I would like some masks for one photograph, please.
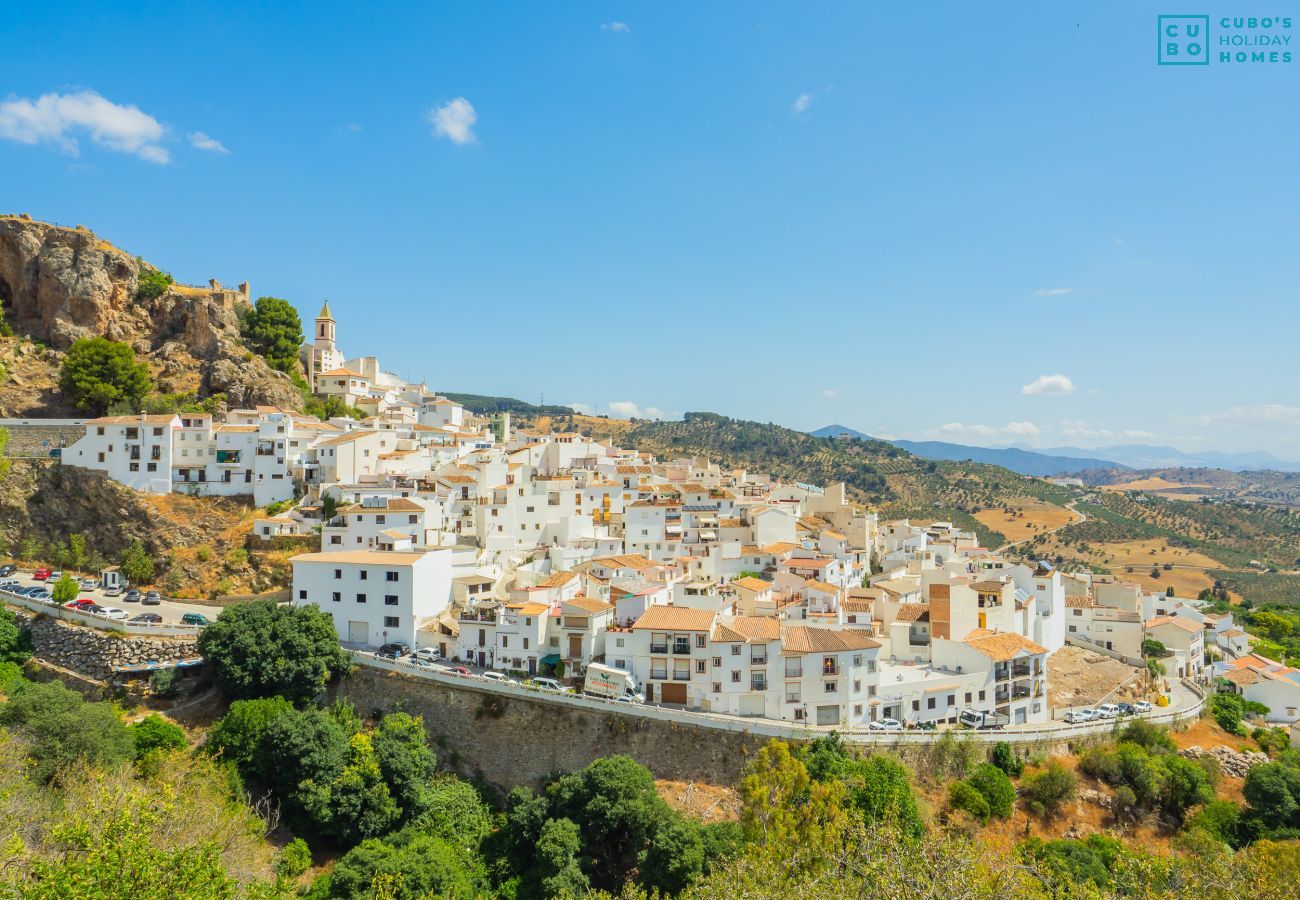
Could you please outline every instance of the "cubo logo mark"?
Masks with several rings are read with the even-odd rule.
[[[1158,19],[1158,65],[1209,65],[1208,43],[1209,15],[1160,15]]]

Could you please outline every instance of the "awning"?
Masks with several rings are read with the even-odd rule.
[[[555,665],[561,661],[561,655],[557,653],[553,653],[545,656],[540,659],[540,663],[546,665]]]
[[[713,531],[701,531],[699,534],[700,540],[707,541],[717,540],[717,534]]]

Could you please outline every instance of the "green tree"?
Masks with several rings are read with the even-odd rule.
[[[1254,766],[1248,771],[1243,788],[1243,795],[1247,804],[1247,818],[1266,831],[1287,828],[1300,828],[1300,770],[1275,762],[1271,762]]]
[[[215,672],[218,685],[231,699],[280,695],[300,705],[318,696],[329,681],[346,671],[348,659],[341,648],[331,616],[314,606],[280,606],[272,601],[257,601],[228,608],[199,634],[198,650]]]
[[[34,772],[40,780],[47,780],[77,761],[110,767],[131,759],[134,750],[132,738],[115,709],[107,702],[90,703],[58,682],[40,683],[26,682],[0,708],[0,724],[15,730],[31,741]]]
[[[804,764],[791,753],[788,744],[772,739],[758,753],[748,767],[739,790],[743,804],[740,821],[748,840],[763,847],[816,848],[820,852],[833,852],[846,824],[843,808],[844,788],[840,781],[813,782]]]
[[[259,297],[254,308],[245,314],[243,320],[243,335],[246,341],[254,350],[265,358],[271,367],[284,372],[296,371],[298,361],[298,353],[304,339],[299,313],[287,300],[273,297]]]
[[[1022,774],[1024,766],[1023,760],[1016,756],[1009,743],[1004,741],[999,741],[995,745],[991,754],[990,762],[1011,777],[1018,777]]]
[[[122,556],[119,567],[123,576],[133,585],[146,585],[152,582],[155,574],[154,559],[148,554],[139,540],[135,540],[129,546]]]
[[[966,781],[954,781],[948,785],[948,804],[951,809],[964,811],[983,824],[987,824],[991,813],[989,805],[985,797],[974,787]]]
[[[133,742],[135,760],[141,760],[154,750],[184,750],[188,745],[184,730],[179,726],[154,713],[132,724],[127,728]]]
[[[578,826],[571,819],[550,819],[543,824],[537,843],[537,865],[536,878],[543,896],[559,898],[574,898],[584,895],[588,888],[588,880],[578,862],[578,855],[582,847]]]
[[[1059,762],[1053,760],[1048,763],[1046,767],[1023,778],[1021,784],[1026,796],[1035,812],[1041,815],[1054,815],[1064,803],[1073,798],[1076,790],[1077,782],[1073,773]]]
[[[1248,620],[1253,629],[1274,641],[1281,642],[1292,636],[1294,629],[1293,622],[1288,617],[1271,611],[1265,610],[1250,613]]]
[[[385,716],[374,733],[372,739],[374,753],[384,780],[396,803],[407,816],[419,813],[423,792],[436,767],[436,757],[428,745],[423,720],[403,712],[394,712]]]
[[[642,883],[649,889],[656,889],[669,896],[679,893],[697,875],[703,870],[705,861],[705,848],[700,826],[679,816],[675,816],[662,822],[656,830],[646,850],[640,869]]]
[[[313,827],[346,847],[366,838],[381,836],[390,830],[400,817],[400,811],[384,781],[373,747],[371,736],[366,733],[356,733],[348,740],[343,767],[332,780],[309,780],[300,782],[294,796],[295,803],[310,817]]]
[[[975,767],[965,781],[986,800],[991,814],[999,818],[1008,818],[1012,813],[1016,797],[1016,790],[1007,774],[997,767],[989,763],[984,763]]]
[[[1167,653],[1167,648],[1161,641],[1153,639],[1147,639],[1142,642],[1141,649],[1143,656],[1150,657],[1162,657]]]
[[[76,598],[79,591],[79,586],[77,581],[69,575],[65,574],[54,585],[52,591],[52,598],[55,603],[62,604],[66,603]]]
[[[147,366],[136,361],[134,352],[129,345],[108,340],[102,337],[77,339],[69,349],[62,363],[59,384],[61,392],[78,408],[96,414],[102,414],[115,404],[126,403],[135,406],[148,391],[151,385]]]
[[[416,805],[419,811],[411,823],[410,828],[429,833],[449,841],[455,845],[477,850],[494,829],[494,814],[473,784],[451,775],[440,775],[422,785],[419,799]]]
[[[12,610],[5,608],[0,608],[0,663],[23,663],[31,656],[31,647],[30,636],[20,628],[16,615]]]
[[[309,847],[301,837],[296,837],[281,849],[276,865],[277,874],[286,879],[297,879],[311,867],[312,859]]]
[[[234,701],[227,712],[209,731],[206,748],[215,755],[233,762],[242,773],[263,779],[270,774],[264,758],[264,742],[271,723],[283,716],[294,712],[294,707],[288,700],[278,697]]]
[[[140,267],[134,299],[138,302],[151,300],[163,295],[174,282],[172,274],[148,267],[140,260]]]
[[[329,883],[330,897],[359,900],[382,896],[374,889],[377,884],[392,885],[389,896],[396,900],[414,900],[431,897],[466,900],[487,895],[482,863],[472,854],[432,835],[405,829],[384,839],[366,839],[338,860]]]

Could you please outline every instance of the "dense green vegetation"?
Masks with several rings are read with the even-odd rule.
[[[470,411],[479,415],[487,415],[509,411],[512,415],[535,416],[570,416],[573,410],[566,406],[532,404],[513,398],[461,393],[441,392],[441,395],[463,406]]]
[[[253,308],[242,311],[240,322],[242,335],[247,345],[264,358],[272,368],[285,372],[295,372],[299,370],[298,353],[304,339],[300,318],[296,309],[285,299],[273,297],[259,297]]]
[[[171,274],[160,270],[146,267],[139,259],[140,267],[134,299],[138,302],[151,300],[163,295],[175,281]]]
[[[300,704],[312,701],[321,693],[328,682],[346,670],[350,662],[340,646],[331,617],[314,606],[279,606],[274,601],[267,600],[242,604],[225,610],[216,621],[201,632],[197,648],[212,669],[218,683],[227,696],[238,699],[281,696]]]
[[[96,415],[103,414],[112,407],[123,406],[135,410],[151,385],[147,365],[136,361],[135,353],[129,345],[108,340],[102,337],[80,338],[72,344],[62,362],[59,381],[59,388],[76,407]]]

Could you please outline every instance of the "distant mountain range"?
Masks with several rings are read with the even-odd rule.
[[[1015,445],[1005,448],[987,448],[936,441],[920,441],[894,440],[889,443],[925,459],[953,461],[969,460],[1001,466],[1021,474],[1033,476],[1073,474],[1092,469],[1149,469],[1179,467],[1196,468],[1219,468],[1235,471],[1270,469],[1281,471],[1300,471],[1300,463],[1286,461],[1266,452],[1234,453],[1214,452],[1187,453],[1172,447],[1135,444],[1086,449],[1074,447],[1062,447],[1034,450]],[[861,432],[836,423],[809,433],[817,437],[844,436],[873,439]]]

